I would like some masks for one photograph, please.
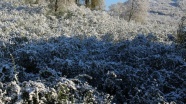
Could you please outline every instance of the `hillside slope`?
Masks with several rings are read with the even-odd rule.
[[[149,9],[150,14],[149,17],[152,22],[156,22],[172,25],[177,25],[177,24],[182,16],[184,16],[184,11],[182,11],[178,4],[178,1],[176,0],[150,0],[150,9],[149,7],[150,11]]]
[[[96,104],[127,103],[131,104],[140,103],[144,104],[155,103],[169,103],[186,104],[186,50],[182,47],[175,43],[177,26],[179,15],[168,15],[182,11],[176,12],[177,8],[172,7],[176,10],[168,14],[158,15],[155,7],[151,7],[151,12],[147,23],[143,24],[132,22],[129,23],[124,20],[113,17],[104,11],[92,11],[84,7],[78,7],[74,5],[69,8],[68,12],[62,15],[54,16],[49,10],[46,4],[40,5],[34,4],[32,5],[26,4],[21,0],[1,0],[0,3],[0,104],[23,104],[27,103],[36,104],[49,104],[57,103],[61,104],[68,103],[98,103]],[[161,7],[168,4],[159,5],[156,1],[153,5],[158,5]],[[158,9],[158,12],[164,12],[164,9]]]

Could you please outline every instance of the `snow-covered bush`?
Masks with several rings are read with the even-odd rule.
[[[101,41],[99,41],[95,38],[87,38],[81,39],[74,37],[68,38],[64,37],[52,38],[44,43],[31,44],[19,49],[13,52],[18,66],[23,67],[26,73],[34,73],[25,70],[31,70],[26,67],[24,63],[30,63],[34,62],[37,63],[36,68],[31,68],[38,72],[39,76],[36,74],[32,76],[37,78],[33,79],[35,80],[38,78],[42,80],[48,80],[59,79],[57,78],[65,76],[74,80],[74,83],[80,83],[76,80],[80,80],[83,83],[89,83],[90,86],[97,87],[97,89],[109,94],[114,95],[112,102],[120,103],[124,102],[131,103],[139,103],[152,102],[156,103],[166,101],[178,101],[172,99],[179,99],[180,104],[183,100],[184,93],[180,93],[186,90],[184,88],[185,69],[184,71],[185,60],[174,50],[176,49],[174,45],[171,46],[163,44],[151,39],[150,36],[139,35],[130,41],[122,41],[117,43],[113,43]],[[68,94],[74,94],[69,92],[63,92],[68,95],[64,95],[57,90],[60,101],[64,101],[65,98],[71,101]],[[175,92],[177,88],[184,90],[179,92],[179,96],[170,95]],[[31,62],[26,62],[25,59],[27,56],[30,57]],[[67,86],[62,84],[62,89],[68,89]],[[87,92],[88,96],[93,96],[91,92]],[[22,54],[25,52],[29,52],[26,56]],[[170,98],[169,95],[174,96],[173,98]],[[93,100],[89,99],[88,101],[94,102]],[[58,101],[56,98],[54,101]],[[149,79],[145,81],[144,79]],[[76,99],[77,97],[72,98]]]
[[[57,17],[47,13],[49,9],[47,5],[29,5],[20,3],[21,0],[0,0],[0,88],[0,103],[18,103],[22,104],[29,103],[39,103],[43,104],[48,103],[97,103],[99,104],[126,103],[130,104],[139,103],[147,104],[152,103],[174,103],[185,104],[186,88],[185,80],[186,78],[186,61],[186,50],[178,50],[174,42],[174,33],[177,29],[176,22],[179,18],[177,14],[173,16],[168,15],[164,16],[150,13],[147,23],[143,24],[137,23],[133,21],[129,22],[121,19],[110,16],[106,11],[92,11],[88,8],[75,6],[69,7],[68,11],[71,12]],[[160,0],[160,5],[151,6],[151,11],[166,5],[162,8],[169,10],[169,2]],[[170,15],[178,9],[170,7],[172,11],[171,10]],[[153,0],[153,5],[158,3]],[[14,78],[18,79],[17,83]],[[163,13],[167,12],[163,10]]]

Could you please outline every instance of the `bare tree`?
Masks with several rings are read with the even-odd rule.
[[[126,10],[125,9],[124,3],[118,2],[120,3],[114,4],[113,3],[110,7],[109,5],[109,14],[113,16],[117,16],[122,17],[122,13]]]
[[[148,0],[128,0],[125,4],[124,2],[124,6],[126,6],[126,7],[123,13],[122,14],[123,17],[128,21],[134,20],[135,21],[140,22],[144,22],[147,16],[148,12]]]

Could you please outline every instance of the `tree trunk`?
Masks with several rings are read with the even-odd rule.
[[[58,0],[56,0],[55,3],[55,12],[57,12],[58,8]]]

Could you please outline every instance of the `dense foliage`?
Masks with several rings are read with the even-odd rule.
[[[66,103],[96,103],[101,104],[118,103],[116,104],[124,103],[131,104],[140,103],[144,104],[155,103],[173,103],[182,104],[186,103],[186,50],[177,43],[176,33],[179,26],[177,25],[183,11],[175,12],[179,7],[170,6],[171,3],[158,0],[151,0],[150,5],[150,10],[145,24],[133,22],[128,22],[123,19],[116,16],[112,16],[105,11],[92,11],[87,8],[74,5],[68,8],[67,12],[58,15],[49,13],[50,10],[47,4],[33,4],[35,5],[26,4],[21,0],[1,0],[0,3],[0,87],[0,104],[6,104],[16,103],[14,104],[37,103],[44,104],[57,103],[61,104]],[[162,9],[162,4],[165,7]]]

